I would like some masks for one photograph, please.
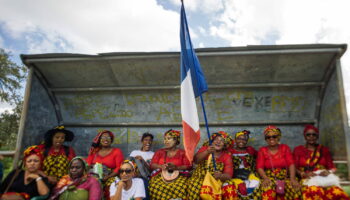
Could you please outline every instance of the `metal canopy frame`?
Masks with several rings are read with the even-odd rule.
[[[169,60],[169,66],[179,66],[179,52],[120,52],[118,53],[103,53],[95,55],[71,54],[50,54],[28,55],[21,55],[23,63],[30,68],[31,73],[39,79],[41,84],[46,91],[56,112],[57,124],[63,124],[70,127],[156,127],[181,126],[181,122],[164,122],[140,123],[136,122],[120,123],[83,122],[79,123],[74,122],[64,121],[57,95],[66,94],[120,91],[157,91],[161,90],[178,91],[180,88],[177,79],[172,82],[142,84],[134,83],[119,84],[118,80],[108,80],[100,85],[87,86],[85,85],[79,85],[79,81],[74,82],[73,86],[62,85],[61,83],[69,82],[71,77],[67,76],[70,72],[60,71],[59,66],[66,66],[78,67],[74,73],[79,73],[78,70],[85,69],[99,64],[109,72],[113,72],[116,63],[123,62],[124,67],[128,67],[128,60],[136,65],[146,64],[153,67],[152,63],[147,61],[154,59],[157,60]],[[211,77],[209,84],[209,89],[213,90],[245,88],[310,88],[319,90],[316,108],[313,119],[305,120],[294,120],[286,121],[270,120],[250,121],[228,122],[216,122],[210,123],[210,126],[236,126],[249,125],[254,126],[270,124],[282,124],[286,125],[305,124],[309,123],[318,125],[321,113],[321,107],[324,97],[326,88],[332,74],[336,71],[339,77],[341,74],[339,60],[346,50],[347,45],[343,44],[314,44],[312,45],[280,45],[258,46],[215,48],[196,49],[197,54],[204,70],[208,70],[208,66],[206,66],[206,59],[225,58],[228,63],[232,60],[232,68],[239,66],[239,63],[233,63],[234,59],[241,59],[242,67],[248,66],[252,62],[258,62],[261,57],[268,59],[269,55],[273,60],[277,56],[290,56],[291,60],[315,55],[325,59],[329,63],[323,63],[325,70],[321,77],[296,81],[284,81],[278,78],[272,81],[267,80],[258,82],[247,81],[245,82],[213,82]],[[26,118],[25,108],[22,115],[17,146],[20,149]],[[349,131],[347,127],[347,114],[345,109],[343,109],[345,113],[342,113],[344,122],[344,128],[348,144],[347,148],[350,148],[350,142]],[[28,79],[25,97],[25,107],[29,100],[30,91],[31,75]],[[339,89],[342,106],[345,106],[344,90],[341,84]],[[56,81],[52,74],[52,70],[56,70],[63,80]],[[307,64],[312,65],[320,61],[310,59]],[[287,62],[284,60],[278,57],[277,62]],[[212,71],[208,77],[216,75]],[[208,60],[211,62],[221,62],[214,60]],[[77,78],[86,81],[81,76]],[[277,74],[279,69],[277,67],[275,73]],[[284,73],[285,77],[290,74]],[[297,64],[303,62],[298,60]],[[231,67],[228,64],[224,67]],[[299,73],[302,75],[302,69]],[[339,84],[342,80],[338,80]],[[350,161],[349,154],[348,161]]]

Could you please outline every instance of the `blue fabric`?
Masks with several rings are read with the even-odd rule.
[[[0,184],[1,186],[3,175],[3,165],[0,161]]]
[[[180,31],[181,53],[181,82],[184,80],[187,74],[188,70],[190,70],[195,97],[197,97],[208,90],[207,84],[198,59],[196,55],[192,45],[186,17],[186,15],[183,3],[182,2],[181,11],[181,18]]]

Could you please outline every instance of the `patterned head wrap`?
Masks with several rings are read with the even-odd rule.
[[[73,161],[78,160],[82,162],[84,168],[84,172],[87,172],[88,168],[88,165],[84,158],[80,156],[77,156],[75,157],[69,162],[68,167],[68,172],[70,168],[73,162]]]
[[[33,155],[37,155],[39,157],[40,161],[40,163],[42,163],[44,159],[43,153],[41,148],[39,146],[35,145],[29,147],[25,150],[24,151],[24,155],[23,160],[24,164],[26,160],[29,156]]]
[[[100,148],[100,140],[101,136],[105,133],[108,133],[111,138],[111,143],[113,143],[114,138],[114,134],[110,131],[106,130],[102,130],[104,131],[99,132],[95,137],[93,140],[91,147],[89,151],[89,154],[92,154],[97,152]]]
[[[133,159],[129,159],[131,160],[124,160],[121,165],[120,167],[124,164],[129,164],[133,169],[135,173],[137,170],[137,165]]]
[[[238,137],[244,135],[242,136],[246,136],[245,137],[248,142],[249,138],[250,131],[246,130],[245,130],[235,133],[235,139]]]
[[[276,133],[277,135],[281,136],[281,132],[280,129],[275,126],[271,125],[270,125],[266,127],[264,131],[264,135],[265,135],[270,132]]]
[[[176,144],[180,144],[180,137],[181,133],[180,131],[169,129],[171,130],[166,131],[164,134],[164,136],[168,135],[172,137],[176,140]]]
[[[308,130],[314,130],[317,135],[319,135],[319,129],[316,127],[310,124],[307,125],[306,124],[303,132],[304,136],[305,136]]]
[[[210,140],[213,141],[216,137],[221,136],[224,140],[225,148],[229,148],[233,146],[234,142],[234,141],[231,136],[227,133],[223,131],[219,131],[215,133],[214,133],[210,136]],[[203,146],[209,146],[209,141],[207,141],[203,143]]]

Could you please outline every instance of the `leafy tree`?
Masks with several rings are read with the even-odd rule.
[[[17,64],[10,60],[11,54],[0,48],[0,101],[3,102],[7,102],[13,105],[14,104],[16,105],[20,103],[22,99],[22,96],[18,93],[21,88],[21,83],[24,79],[26,75],[26,69],[23,65],[21,66],[17,65]]]
[[[6,102],[10,104],[15,107],[10,111],[6,110],[6,111],[0,114],[0,150],[15,150],[16,146],[16,141],[22,107],[23,99],[20,89],[22,88],[22,82],[26,75],[26,69],[23,65],[20,66],[10,60],[11,54],[0,48],[0,102]],[[6,175],[12,167],[12,157],[8,157],[4,158],[0,155],[0,159],[4,166]]]

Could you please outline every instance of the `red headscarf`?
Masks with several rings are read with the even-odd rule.
[[[106,130],[102,130],[104,131],[99,132],[95,137],[93,140],[93,142],[89,151],[89,154],[95,153],[100,149],[99,145],[100,147],[100,140],[101,136],[105,133],[108,133],[111,138],[113,144],[114,136],[114,134],[110,131]]]
[[[307,131],[309,130],[313,130],[317,133],[315,134],[319,134],[319,129],[316,127],[310,124],[307,125],[306,124],[303,132],[304,136],[305,136]]]
[[[39,146],[35,145],[29,147],[24,151],[23,155],[24,154],[23,160],[24,164],[26,160],[29,156],[33,155],[37,155],[39,157],[40,161],[40,163],[42,163],[44,159],[43,153],[41,148]]]

